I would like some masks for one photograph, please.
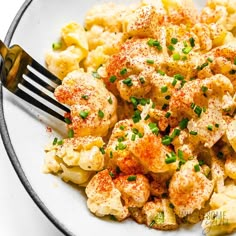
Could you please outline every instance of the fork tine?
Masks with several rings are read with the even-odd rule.
[[[70,112],[70,110],[62,104],[58,102],[54,99],[46,94],[42,91],[35,87],[27,81],[24,79],[23,79],[21,84],[23,85],[28,89],[47,101],[51,103],[60,108],[66,112]]]
[[[37,100],[33,97],[27,93],[20,89],[14,94],[16,95],[29,103],[32,104],[42,110],[46,112],[60,120],[64,122],[65,122],[65,117],[57,112],[53,110],[44,104]]]
[[[29,71],[25,74],[33,80],[33,81],[37,82],[37,83],[51,92],[54,93],[55,90],[56,89],[41,79],[30,71],[28,70]]]
[[[31,65],[32,67],[45,76],[56,84],[59,85],[61,84],[61,80],[59,79],[44,67],[38,63],[38,62],[33,59]]]

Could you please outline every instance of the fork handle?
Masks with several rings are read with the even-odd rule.
[[[3,58],[4,59],[5,59],[8,51],[8,49],[4,43],[0,40],[0,54]]]

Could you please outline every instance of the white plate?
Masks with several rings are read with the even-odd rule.
[[[86,198],[83,192],[65,183],[55,176],[43,174],[41,170],[43,164],[44,154],[43,150],[46,143],[55,136],[63,125],[62,123],[46,115],[42,112],[17,98],[4,89],[0,88],[0,126],[4,143],[12,163],[20,179],[28,192],[35,202],[50,220],[66,235],[76,235],[83,236],[87,235],[120,236],[134,236],[187,235],[202,235],[202,230],[198,224],[190,228],[181,228],[180,230],[172,232],[163,232],[151,229],[143,225],[140,225],[131,220],[127,220],[121,223],[106,220],[98,218],[89,212],[86,206]],[[102,0],[88,0],[84,1],[72,0],[61,1],[55,0],[27,0],[18,13],[9,30],[5,40],[10,45],[16,43],[21,45],[37,60],[44,65],[44,60],[45,52],[48,51],[51,45],[59,35],[60,29],[64,24],[70,21],[75,21],[83,23],[84,13],[95,3],[102,2]],[[202,7],[205,1],[195,0],[197,6]],[[48,126],[53,128],[54,132],[49,132]],[[121,0],[118,2],[126,2]]]

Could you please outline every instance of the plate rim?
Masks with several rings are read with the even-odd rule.
[[[3,143],[4,146],[11,163],[21,183],[34,202],[42,212],[50,221],[57,228],[64,234],[67,236],[73,236],[74,234],[61,223],[50,211],[40,198],[31,185],[28,179],[25,174],[23,169],[15,152],[13,145],[12,145],[5,119],[3,104],[4,103],[3,98],[3,86],[0,80],[0,132]],[[33,1],[34,0],[25,0],[12,21],[4,39],[4,43],[9,46],[15,31],[21,19],[25,12]],[[0,68],[1,66],[1,60],[0,62]]]

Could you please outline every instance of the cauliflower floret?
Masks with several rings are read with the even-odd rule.
[[[95,175],[90,181],[85,190],[86,193],[88,198],[87,203],[87,205],[91,212],[100,217],[107,215],[111,215],[115,216],[119,221],[123,220],[127,217],[129,216],[128,208],[122,205],[121,198],[121,194],[120,192],[115,186],[110,175],[109,174],[108,170],[103,170]]]
[[[63,164],[61,164],[62,171],[63,171],[60,176],[66,182],[70,181],[71,182],[80,185],[84,185],[90,178],[93,174],[93,172],[90,172],[86,171],[79,167],[78,166],[74,167],[68,167]]]
[[[228,140],[230,144],[234,150],[235,152],[236,150],[236,120],[232,120],[228,125],[226,132],[226,135]]]
[[[84,137],[65,139],[62,140],[62,144],[54,143],[50,144],[45,148],[46,156],[44,162],[44,173],[52,173],[59,174],[63,180],[72,182],[80,185],[86,183],[95,171],[101,170],[104,166],[104,154],[99,150],[103,147],[104,143],[101,137],[92,137]]]
[[[70,72],[76,70],[80,69],[79,65],[80,61],[84,58],[84,54],[82,50],[81,49],[74,46],[70,46],[65,49],[66,50],[58,51],[52,51],[48,52],[45,58],[46,64],[48,69],[59,78],[62,79]]]
[[[110,49],[110,51],[114,53],[115,52],[119,49],[119,44],[124,41],[122,40],[123,34],[120,32],[110,32],[105,30],[104,27],[102,27],[98,25],[93,25],[89,31],[86,31],[87,41],[88,39],[89,50],[92,50],[98,47],[99,46],[105,46]]]
[[[196,171],[195,166],[199,163],[195,160],[192,160],[183,165],[182,164],[180,171],[176,172],[175,173],[170,181],[169,190],[169,195],[171,203],[174,205],[174,211],[179,217],[183,217],[187,215],[192,213],[196,209],[201,209],[209,198],[213,190],[214,185],[212,181],[208,180],[205,176],[201,171]]]
[[[108,132],[109,128],[113,127],[117,119],[116,111],[117,103],[116,99],[113,94],[106,89],[102,81],[98,79],[93,77],[91,74],[78,71],[73,71],[67,75],[67,77],[63,80],[62,85],[58,86],[55,91],[55,96],[59,102],[64,103],[70,106],[71,110],[71,119],[72,123],[68,126],[73,129],[75,137],[91,135],[96,136],[106,136]]]
[[[61,31],[61,41],[63,42],[62,47],[57,50],[51,51],[47,53],[45,59],[47,67],[50,71],[61,79],[62,79],[70,72],[74,70],[78,70],[80,67],[80,62],[87,56],[88,52],[88,44],[84,28],[81,25],[74,22],[71,22],[63,27]]]
[[[84,54],[84,57],[86,57],[88,50],[88,44],[85,30],[84,29],[81,25],[75,22],[71,22],[64,26],[61,30],[61,36],[63,40],[67,46],[71,46],[74,45],[82,50]]]
[[[120,94],[124,100],[129,101],[130,96],[143,97],[149,92],[151,88],[150,83],[151,78],[154,71],[159,69],[164,62],[164,57],[163,53],[153,46],[148,45],[149,38],[133,38],[126,41],[121,47],[119,53],[115,54],[110,57],[106,66],[107,76],[108,77],[104,78],[107,88],[115,94]],[[111,81],[111,75],[114,79],[115,77],[114,81]]]
[[[122,30],[122,23],[126,14],[132,9],[132,7],[121,5],[120,5],[113,3],[104,3],[106,4],[101,4],[93,7],[88,11],[85,17],[85,27],[88,31],[94,25],[98,25],[104,27],[105,31],[116,32],[121,32]]]
[[[144,214],[146,219],[145,220],[146,225],[150,227],[155,229],[166,230],[172,230],[178,228],[178,225],[176,221],[176,217],[173,210],[170,206],[170,201],[167,199],[156,199],[153,201],[147,202],[142,209],[143,214]]]
[[[140,7],[136,9],[136,10],[126,17],[124,22],[123,23],[123,28],[124,32],[127,32],[130,36],[151,37],[155,37],[157,29],[158,26],[162,25],[165,19],[165,12],[163,6],[159,6],[157,10],[155,6],[149,4]]]
[[[226,175],[235,180],[236,180],[236,157],[235,153],[232,155],[227,155],[226,158],[225,167],[225,171]]]
[[[176,169],[178,164],[178,161],[168,164],[167,165],[166,160],[167,156],[171,155],[172,150],[168,147],[162,144],[162,140],[160,135],[152,133],[150,126],[146,123],[141,121],[134,124],[132,120],[126,120],[120,122],[115,125],[106,150],[107,155],[110,156],[108,165],[114,169],[117,165],[121,170],[121,171],[127,174],[141,173],[145,173],[149,171],[154,173],[158,173],[168,171],[172,171]],[[120,130],[120,126],[124,126],[124,130]],[[156,126],[154,123],[152,125]]]
[[[212,209],[212,210],[206,213],[203,221],[201,225],[204,231],[207,236],[214,235],[223,235],[231,233],[236,229],[236,218],[235,214],[236,210],[236,186],[231,184],[226,186],[225,186],[222,192],[220,193],[213,193],[213,194],[210,201],[210,205]]]
[[[208,0],[207,3],[206,7],[202,9],[201,14],[201,18],[200,18],[202,22],[210,23],[214,22],[215,23],[221,24],[228,30],[233,30],[233,29],[236,25],[236,15],[235,11],[236,1],[234,0],[229,0],[231,1],[225,0]]]
[[[136,125],[131,120],[125,119],[127,120],[122,120],[116,123],[114,127],[107,146],[106,148],[107,164],[108,168],[112,170],[115,175],[117,166],[120,170],[120,171],[127,175],[135,174],[140,173],[146,173],[146,171],[137,158],[131,153],[130,148],[130,142],[136,142],[131,140],[132,136],[137,140],[143,136],[143,130],[140,126]]]
[[[51,150],[46,153],[46,156],[44,160],[43,171],[45,173],[57,173],[61,170],[60,161],[61,163],[60,158],[59,159],[56,155],[56,150]]]
[[[114,182],[115,186],[121,193],[121,197],[124,201],[125,202],[125,206],[130,207],[142,207],[147,201],[150,195],[150,186],[148,180],[144,175],[138,174],[136,175],[126,175],[117,177],[113,182]]]
[[[167,11],[168,18],[168,22],[174,24],[187,24],[192,25],[196,23],[198,19],[198,12],[194,5],[194,4],[192,0],[162,0],[162,2],[166,11]]]

